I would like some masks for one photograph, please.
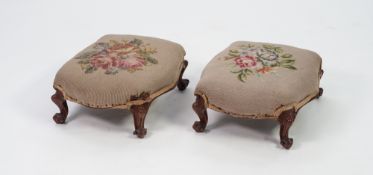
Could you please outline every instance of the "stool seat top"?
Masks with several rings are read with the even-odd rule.
[[[99,108],[128,108],[135,99],[146,94],[147,98],[150,100],[171,89],[176,85],[182,68],[185,52],[182,46],[173,42],[161,39],[143,36],[127,35],[105,35],[70,59],[58,72],[55,78],[54,87],[62,92],[67,99],[90,107]]]
[[[238,117],[259,118],[276,118],[284,111],[293,108],[298,109],[315,97],[319,91],[319,83],[321,76],[321,57],[315,52],[286,45],[243,41],[238,41],[233,43],[213,58],[204,69],[194,94],[202,95],[209,108]]]

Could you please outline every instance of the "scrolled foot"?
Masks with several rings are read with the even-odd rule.
[[[51,97],[52,101],[57,105],[60,110],[60,113],[56,113],[53,117],[53,119],[57,124],[61,124],[65,123],[66,117],[67,119],[68,112],[68,108],[66,100],[64,98],[63,94],[60,90],[56,89],[56,93]]]
[[[193,125],[193,129],[197,132],[204,132],[205,128],[206,128],[206,124],[199,121],[196,121]]]
[[[292,109],[285,111],[282,112],[279,117],[278,120],[280,124],[280,136],[281,142],[280,142],[283,147],[289,150],[293,143],[293,139],[288,137],[288,133],[290,128],[296,117],[297,112],[293,107]]]
[[[200,120],[201,121],[196,121],[193,125],[193,129],[197,132],[203,132],[205,129],[208,122],[207,110],[205,104],[203,97],[199,95],[196,95],[196,101],[193,103],[192,107],[194,111],[195,111],[198,116]]]
[[[319,88],[319,92],[316,98],[319,99],[323,94],[323,88]]]
[[[139,128],[141,129],[136,129],[133,133],[135,136],[136,134],[138,138],[144,138],[147,133],[147,129],[145,128]]]
[[[137,135],[138,138],[145,138],[143,137],[147,134],[147,130],[144,126],[145,118],[151,104],[151,102],[146,102],[146,103],[139,105],[132,105],[130,109],[133,115],[134,120],[135,130],[132,134]]]
[[[180,73],[178,83],[177,81],[177,86],[180,91],[182,91],[186,89],[189,83],[189,80],[187,79],[182,79],[183,75],[183,74],[185,70],[188,65],[188,61],[186,60],[184,60],[183,63],[183,67]]]
[[[281,140],[281,144],[284,148],[289,149],[290,149],[293,143],[293,139],[292,138],[289,138]]]
[[[189,80],[187,79],[182,79],[182,80],[178,82],[177,86],[180,91],[182,91],[186,89],[189,83]]]
[[[53,116],[53,120],[54,120],[56,124],[64,124],[66,120],[66,116],[65,118],[62,114],[59,113],[57,113]]]

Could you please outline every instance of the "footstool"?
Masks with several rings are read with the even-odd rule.
[[[198,114],[200,121],[196,121],[193,126],[196,132],[204,132],[208,120],[207,113],[207,108],[235,117],[257,119],[272,119],[277,120],[280,124],[280,136],[282,146],[288,149],[292,146],[293,140],[288,137],[288,131],[294,120],[299,109],[312,100],[321,96],[323,92],[323,88],[319,88],[319,81],[324,72],[321,68],[321,59],[319,55],[311,51],[285,45],[242,41],[238,41],[233,43],[227,48],[212,59],[209,64],[205,67],[195,91],[196,99],[193,105],[194,111]]]
[[[145,137],[147,131],[144,127],[145,117],[152,101],[159,96],[171,90],[176,86],[182,91],[187,87],[189,80],[182,78],[183,73],[189,63],[184,59],[185,52],[182,46],[176,43],[169,41],[150,37],[127,35],[106,35],[99,39],[94,43],[83,50],[66,63],[58,72],[55,78],[53,86],[57,92],[52,96],[52,100],[59,108],[61,113],[56,113],[53,118],[57,124],[65,123],[68,112],[67,100],[89,107],[98,109],[111,108],[128,109],[133,113],[135,128],[134,134],[141,138]]]

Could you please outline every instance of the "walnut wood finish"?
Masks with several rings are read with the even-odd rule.
[[[135,136],[136,134],[138,138],[144,138],[147,132],[147,130],[144,126],[145,120],[146,115],[151,104],[151,102],[146,102],[140,105],[132,105],[130,108],[130,110],[133,115],[134,120],[135,130],[133,133]],[[132,101],[135,100],[146,100],[149,98],[150,94],[148,92],[144,92],[137,96],[131,96],[130,100]]]
[[[316,95],[316,99],[319,99],[323,94],[323,88],[319,88],[319,92],[317,96]]]
[[[290,149],[293,143],[293,139],[288,137],[289,130],[296,117],[297,113],[297,112],[293,107],[292,109],[284,111],[283,111],[277,119],[280,124],[280,136],[281,142],[280,142],[283,147],[287,149]],[[195,95],[197,96],[196,100],[193,105],[193,109],[197,114],[200,119],[200,121],[196,121],[193,125],[194,130],[197,132],[202,132],[205,130],[207,123],[208,120],[206,108],[204,100],[200,95]],[[319,90],[318,94],[313,98],[311,100],[320,98],[323,94],[323,88],[320,87]],[[324,73],[323,69],[320,69],[319,75],[320,79],[321,79]]]
[[[136,136],[143,139],[147,132],[147,130],[144,126],[146,115],[148,111],[151,104],[151,102],[147,102],[140,105],[133,105],[130,107],[130,111],[132,112],[134,120],[135,130],[133,134],[138,135]],[[189,79],[182,79],[184,71],[188,65],[188,61],[184,59],[183,63],[183,67],[181,70],[177,84],[178,89],[181,91],[185,90],[189,83]],[[134,100],[140,100],[138,99],[147,100],[150,95],[149,93],[145,92],[144,92],[138,96],[131,96],[131,101]]]
[[[323,94],[323,88],[320,87],[319,90],[319,92],[318,95],[314,98],[319,99]],[[324,73],[324,70],[322,69],[320,69],[320,74],[319,72],[320,79],[321,79]]]
[[[278,118],[278,122],[280,123],[280,134],[281,144],[284,148],[289,149],[290,149],[293,143],[293,139],[288,137],[288,133],[290,128],[296,117],[297,113],[297,112],[293,107],[292,109],[285,111],[282,112]],[[319,89],[319,93],[313,98],[311,100],[315,99],[319,99],[323,94],[323,88],[320,87]],[[324,73],[324,70],[320,68],[319,76],[320,78],[321,79]]]
[[[147,132],[147,130],[144,126],[145,118],[149,108],[151,104],[151,102],[148,102],[141,105],[135,105],[131,106],[130,111],[132,112],[134,120],[135,130],[132,134],[137,135],[138,138],[144,138]]]
[[[144,92],[139,95],[129,97],[131,101],[138,100],[144,100],[148,101],[140,105],[131,105],[130,110],[133,115],[134,121],[135,129],[136,130],[132,133],[138,136],[136,137],[142,138],[146,135],[147,131],[147,130],[144,126],[145,118],[150,106],[152,101],[149,100],[150,95],[148,92]],[[52,101],[59,107],[61,113],[57,113],[53,116],[53,120],[58,124],[64,124],[68,114],[68,108],[67,103],[64,97],[62,92],[57,89],[56,88],[56,93],[51,97]],[[183,74],[185,70],[188,65],[188,61],[184,59],[183,64],[183,66],[181,70],[179,78],[177,83],[173,88],[168,90],[167,92],[171,90],[177,86],[180,91],[181,91],[185,90],[189,83],[189,79],[182,79]]]
[[[197,132],[202,132],[205,130],[208,120],[207,110],[205,104],[203,97],[199,95],[196,95],[196,100],[193,104],[192,106],[194,110],[197,114],[200,120],[201,121],[196,121],[193,125],[194,130]]]
[[[57,105],[60,110],[60,113],[56,113],[53,117],[53,119],[57,124],[61,124],[65,123],[66,118],[68,114],[68,108],[66,100],[65,100],[62,92],[57,89],[56,88],[56,93],[51,97],[52,101]]]
[[[177,85],[178,89],[181,91],[185,90],[189,83],[189,80],[187,79],[182,79],[183,74],[185,70],[188,65],[188,61],[186,60],[184,60],[183,63],[183,67],[181,71]]]
[[[278,119],[278,121],[280,124],[280,134],[281,144],[284,148],[288,149],[292,146],[293,142],[293,139],[288,137],[288,133],[290,128],[296,117],[297,112],[296,112],[294,108],[290,109],[281,113]]]

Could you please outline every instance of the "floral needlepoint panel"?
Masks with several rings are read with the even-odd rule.
[[[282,48],[274,45],[264,44],[259,46],[250,44],[242,45],[237,48],[239,49],[233,49],[229,50],[228,56],[226,56],[224,60],[227,61],[229,60],[232,67],[231,72],[237,75],[238,80],[245,82],[249,77],[253,75],[260,76],[267,73],[273,73],[276,69],[280,68],[284,68],[292,70],[296,70],[296,67],[294,67],[295,59],[293,59],[293,55],[289,53],[284,52]]]
[[[140,70],[145,66],[153,64],[157,64],[158,62],[152,55],[156,53],[156,49],[151,48],[149,44],[144,44],[142,40],[134,39],[130,41],[123,40],[119,41],[115,40],[111,40],[107,42],[101,42],[95,43],[92,49],[77,56],[74,58],[81,60],[78,62],[81,66],[82,70],[86,73],[91,73],[99,69],[105,70],[105,73],[112,75],[116,74],[122,70],[130,72],[134,72]]]

